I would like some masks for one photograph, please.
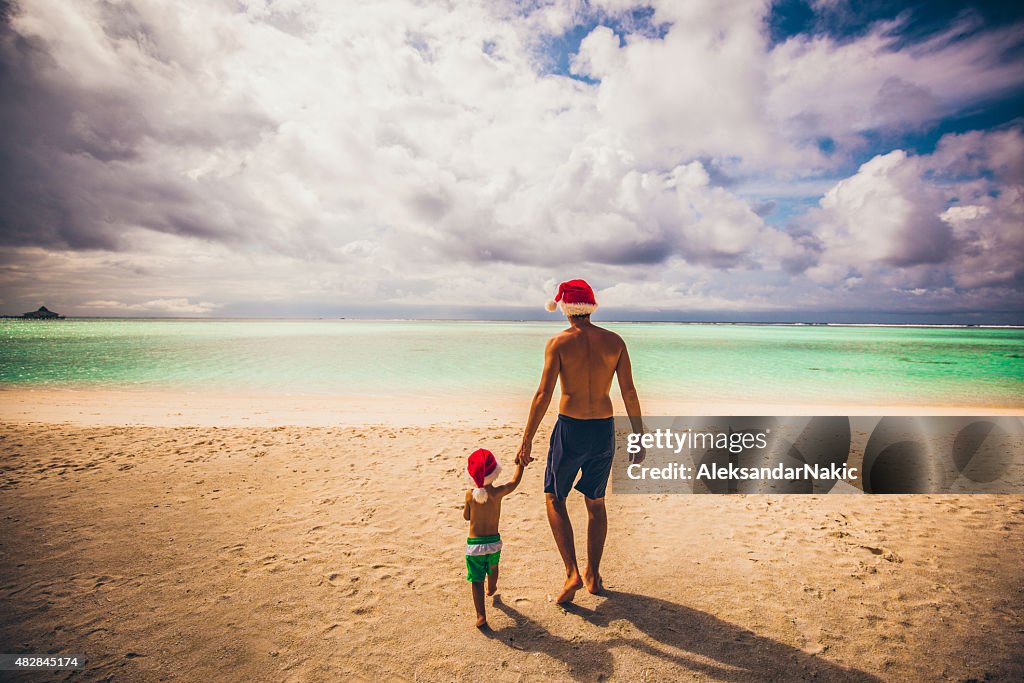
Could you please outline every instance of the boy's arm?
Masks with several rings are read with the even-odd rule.
[[[525,467],[523,463],[518,462],[512,480],[496,488],[496,489],[500,496],[504,496],[515,490],[521,482]]]
[[[472,494],[471,491],[467,491],[465,497],[464,509],[463,514],[465,520],[470,520],[470,502]]]

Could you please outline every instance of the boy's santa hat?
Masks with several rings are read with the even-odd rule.
[[[469,455],[466,473],[476,486],[472,494],[474,499],[479,503],[485,502],[488,497],[485,486],[491,484],[500,473],[501,467],[492,453],[485,449],[478,449]]]
[[[573,279],[560,284],[555,298],[547,302],[546,309],[550,312],[554,312],[560,302],[564,314],[568,316],[579,316],[591,314],[597,307],[596,301],[593,290],[587,282],[581,279]]]

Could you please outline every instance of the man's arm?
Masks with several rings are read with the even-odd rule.
[[[621,395],[625,404],[626,410],[630,420],[633,433],[640,433],[644,432],[640,403],[633,379],[631,365],[627,349],[624,344],[616,368],[616,374]],[[631,457],[632,462],[639,463],[643,461],[646,455],[645,451],[641,446],[641,451]]]
[[[470,520],[470,502],[472,494],[472,491],[467,491],[465,496],[464,511],[463,510],[464,519],[468,521]]]
[[[500,486],[496,487],[497,492],[500,497],[507,495],[515,490],[521,482],[523,476],[525,465],[521,462],[517,462],[515,471],[512,480]]]
[[[560,359],[554,338],[548,341],[545,350],[545,360],[540,383],[532,402],[521,445],[516,457],[516,463],[528,464],[533,460],[531,456],[532,442],[541,421],[549,406],[560,371]]]

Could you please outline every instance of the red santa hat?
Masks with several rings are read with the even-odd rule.
[[[485,449],[478,449],[469,455],[466,473],[476,486],[472,494],[474,499],[479,503],[485,502],[488,498],[485,486],[491,484],[500,473],[501,467],[492,453]]]
[[[546,309],[550,312],[555,311],[559,303],[564,314],[568,316],[590,315],[598,307],[593,290],[587,282],[581,279],[573,279],[560,284],[555,298],[547,302]]]

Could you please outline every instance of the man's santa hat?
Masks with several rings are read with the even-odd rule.
[[[560,283],[555,299],[547,301],[546,308],[549,312],[554,312],[560,302],[564,314],[568,316],[579,316],[591,314],[597,307],[596,301],[593,290],[587,282],[581,279],[575,279]]]
[[[479,503],[487,502],[488,497],[487,492],[484,487],[492,483],[500,473],[501,467],[491,452],[485,449],[478,449],[469,455],[466,473],[476,486],[472,494],[474,499]]]

